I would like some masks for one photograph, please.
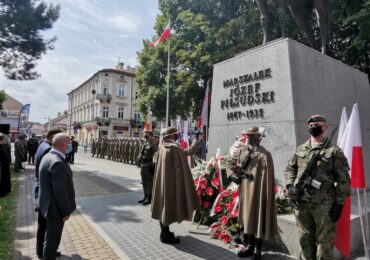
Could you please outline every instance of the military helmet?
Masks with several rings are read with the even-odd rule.
[[[163,137],[167,137],[178,133],[178,132],[177,128],[173,127],[168,127],[164,129],[163,130]]]
[[[314,115],[309,118],[307,123],[310,124],[310,123],[319,122],[327,122],[324,116],[320,115]]]

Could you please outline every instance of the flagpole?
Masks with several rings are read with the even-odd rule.
[[[170,45],[171,37],[169,37],[168,42],[168,56],[167,73],[167,91],[166,108],[166,125],[168,128],[169,124],[169,97],[170,79]],[[169,23],[170,25],[170,21],[169,19]]]

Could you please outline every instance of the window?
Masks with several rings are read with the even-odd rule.
[[[140,111],[139,113],[136,109],[134,112],[134,119],[136,123],[140,123],[141,121],[141,116]]]
[[[123,106],[119,106],[118,109],[118,117],[117,115],[118,119],[123,119],[124,117],[124,107]]]
[[[102,85],[103,87],[103,91],[102,91],[103,93],[101,94],[106,95],[111,94],[110,86],[108,82],[104,82]]]
[[[108,118],[109,116],[109,107],[102,107],[102,117],[104,118]]]
[[[124,97],[125,95],[125,89],[124,82],[119,82],[118,93],[117,95],[120,97]]]

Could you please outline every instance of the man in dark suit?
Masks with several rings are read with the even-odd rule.
[[[39,212],[46,220],[47,224],[42,259],[47,260],[55,260],[57,253],[57,249],[60,242],[65,221],[67,221],[72,213],[76,208],[75,195],[72,172],[65,160],[66,152],[71,143],[70,137],[64,133],[60,133],[55,135],[52,141],[52,148],[50,152],[44,156],[42,160],[41,160],[39,176],[40,183],[39,200]]]
[[[35,198],[38,199],[39,189],[39,171],[41,160],[52,148],[52,140],[55,135],[62,132],[58,129],[50,129],[46,135],[46,139],[41,142],[36,152],[35,179],[34,188],[33,190]],[[37,235],[36,246],[36,252],[40,259],[42,258],[43,252],[43,247],[45,235],[47,224],[46,218],[44,218],[39,212],[38,217]],[[37,213],[39,210],[38,206],[36,206]],[[57,252],[58,257],[61,252]]]

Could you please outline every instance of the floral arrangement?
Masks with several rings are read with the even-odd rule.
[[[211,214],[216,220],[209,228],[209,232],[212,238],[221,240],[225,243],[230,243],[235,235],[239,234],[241,227],[237,220],[239,213],[238,207],[239,201],[239,189],[237,184],[231,183],[227,189],[220,193],[216,200],[212,209]]]
[[[226,175],[224,172],[224,163],[225,157],[219,156],[218,154],[209,161],[210,162],[198,161],[196,162],[196,166],[192,171],[194,182],[200,205],[202,206],[202,210],[198,211],[198,215],[200,215],[199,224],[208,224],[212,223],[212,217],[210,213],[213,204],[219,193],[223,191],[226,179]]]
[[[276,202],[277,214],[289,214],[293,213],[293,208],[290,206],[287,193],[287,189],[283,186],[281,181],[280,180],[276,180],[275,189],[275,196]]]
[[[212,157],[210,161],[195,161],[196,165],[192,170],[193,177],[199,201],[202,208],[195,216],[194,220],[202,224],[210,225],[209,233],[212,238],[221,240],[225,243],[230,243],[234,239],[238,237],[241,232],[242,228],[237,220],[239,213],[238,207],[239,201],[239,185],[230,182],[227,178],[225,170],[225,165],[230,156],[220,156],[220,150],[218,149],[216,156]],[[275,180],[275,194],[277,214],[291,214],[294,210],[290,207],[286,189],[280,180]],[[232,148],[244,144],[239,139]]]

